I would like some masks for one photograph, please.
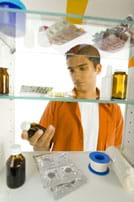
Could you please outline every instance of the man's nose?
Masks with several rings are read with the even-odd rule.
[[[79,72],[75,72],[73,75],[73,78],[75,81],[79,81],[80,77],[80,73]]]

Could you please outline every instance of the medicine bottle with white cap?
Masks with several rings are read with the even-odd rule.
[[[110,100],[112,95],[112,66],[108,65],[107,67],[106,74],[102,79],[101,83],[100,98],[104,100]]]
[[[21,153],[21,149],[20,145],[16,144],[14,144],[11,148],[11,154],[7,160],[6,165],[6,174],[7,186],[10,188],[17,188],[24,184],[25,180],[25,158]]]

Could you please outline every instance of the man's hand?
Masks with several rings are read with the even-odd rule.
[[[28,136],[28,132],[25,130],[22,131],[22,133],[21,137],[26,140],[28,140],[31,145],[33,146],[34,150],[41,151],[49,151],[53,149],[50,147],[54,145],[51,145],[52,139],[54,135],[55,131],[55,130],[54,126],[51,125],[50,124],[44,133],[43,130],[40,129],[36,132],[35,133],[32,137],[29,138]]]

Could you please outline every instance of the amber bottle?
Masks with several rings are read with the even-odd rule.
[[[27,130],[28,134],[28,136],[29,138],[33,136],[36,131],[40,129],[43,130],[44,133],[46,130],[46,128],[42,126],[41,125],[34,122],[30,123],[31,122],[26,122],[26,121],[21,124],[21,129],[23,130]]]
[[[4,68],[0,67],[0,94],[8,94],[9,92],[9,75],[7,71],[7,68]]]
[[[113,77],[112,93],[112,98],[115,99],[124,99],[126,98],[127,84],[127,76],[126,72],[121,70],[118,70],[114,72]]]
[[[25,162],[25,158],[21,153],[20,145],[19,145],[16,144],[12,146],[11,150],[11,154],[8,159],[6,163],[6,174],[7,186],[10,188],[17,188],[23,185],[25,181],[25,166],[26,166]]]

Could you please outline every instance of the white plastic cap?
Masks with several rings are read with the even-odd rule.
[[[29,130],[31,126],[31,123],[27,121],[23,121],[25,122],[22,122],[20,127],[21,127],[22,130]]]
[[[15,144],[11,146],[11,155],[17,155],[21,153],[21,146],[19,144]]]

